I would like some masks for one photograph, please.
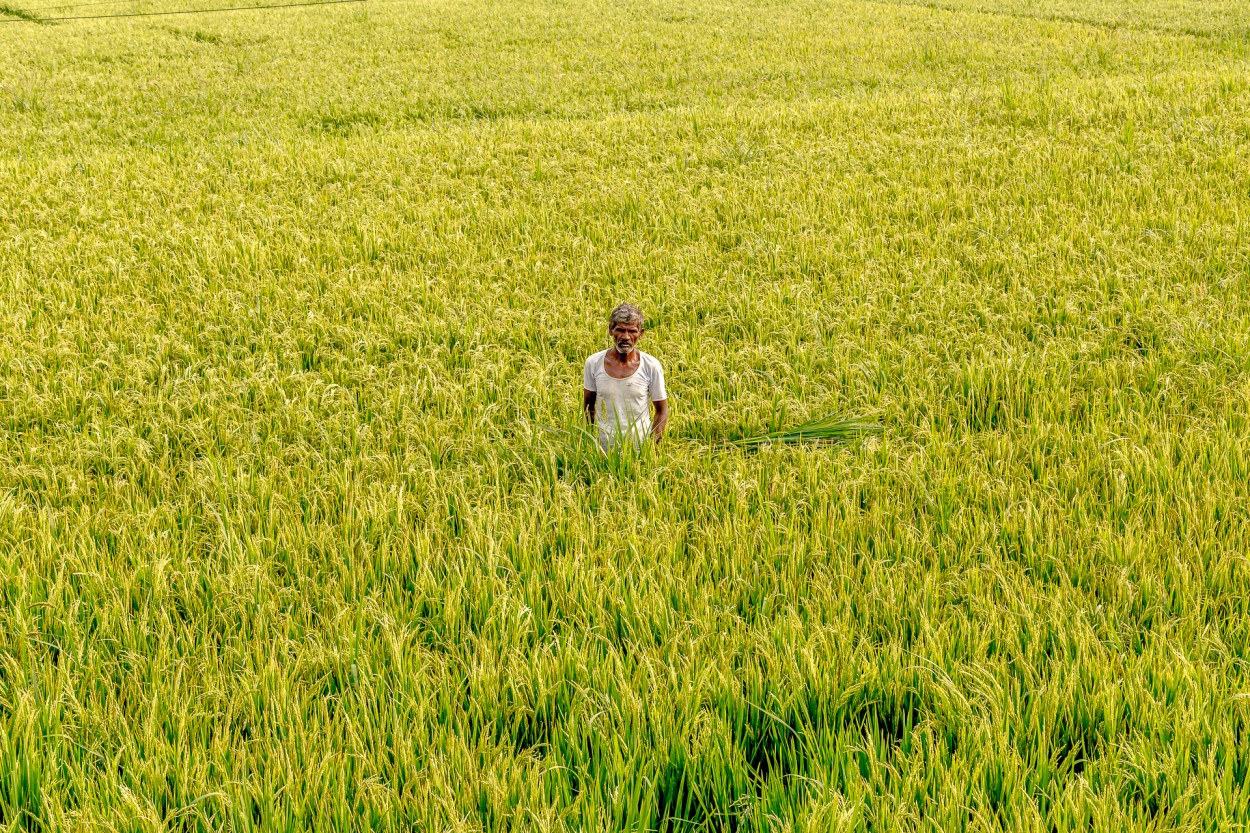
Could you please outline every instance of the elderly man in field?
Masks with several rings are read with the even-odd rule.
[[[628,443],[638,449],[648,438],[658,441],[664,433],[669,413],[662,366],[656,359],[636,348],[644,333],[643,313],[632,304],[622,303],[613,309],[609,317],[608,332],[615,347],[593,354],[585,362],[583,407],[588,423],[597,425],[599,445],[605,452]]]

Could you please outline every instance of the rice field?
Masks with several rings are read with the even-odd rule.
[[[204,9],[191,0],[135,0],[70,7],[71,0],[9,0],[0,13],[0,831],[1235,831],[1250,828],[1250,9],[1234,0],[548,0],[380,0],[312,8],[44,22],[22,19]],[[648,315],[643,348],[664,362],[673,417],[663,443],[605,457],[578,432],[582,361],[606,346],[606,313],[627,299]],[[835,445],[743,441],[834,416],[883,428]]]

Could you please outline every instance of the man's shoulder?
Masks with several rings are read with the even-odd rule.
[[[652,355],[643,351],[639,350],[640,359],[642,363],[646,364],[653,368],[662,370],[662,366],[659,360]]]
[[[603,361],[608,351],[605,349],[590,355],[585,362],[586,366],[598,365]]]

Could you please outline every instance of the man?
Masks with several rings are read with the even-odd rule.
[[[629,441],[636,449],[649,437],[658,442],[664,432],[669,414],[662,367],[655,358],[636,348],[644,333],[643,315],[637,307],[623,302],[611,311],[608,330],[615,348],[595,353],[586,360],[584,372],[584,410],[588,423],[597,425],[599,446],[606,452]],[[654,406],[655,415],[653,420],[650,406]]]

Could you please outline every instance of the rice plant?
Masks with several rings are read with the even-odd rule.
[[[193,10],[196,0],[138,0],[60,10],[73,0],[9,0],[0,38],[0,830],[753,831],[1243,831],[1250,820],[1250,460],[1250,126],[1249,5],[1221,0],[653,1],[431,0],[36,24],[21,17]],[[604,315],[623,299],[647,312],[646,350],[663,361],[673,417],[662,443],[603,455],[581,426],[581,364],[604,344]]]

